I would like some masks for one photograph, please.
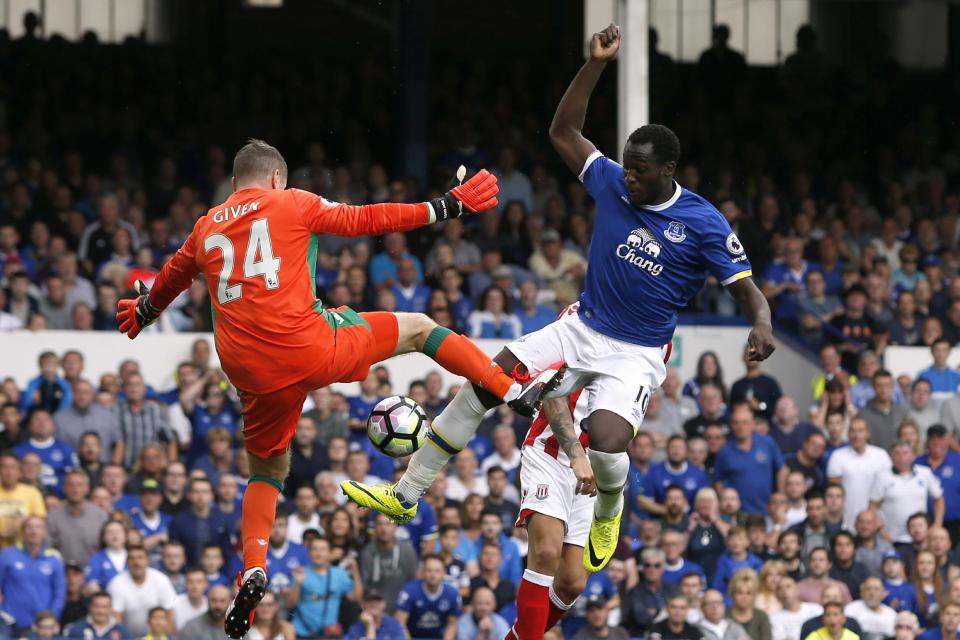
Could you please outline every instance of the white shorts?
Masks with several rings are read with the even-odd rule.
[[[564,522],[565,533],[563,543],[584,547],[589,534],[594,509],[595,497],[575,493],[576,485],[576,478],[571,468],[539,449],[528,446],[523,446],[520,473],[522,495],[519,516],[516,523],[517,527],[525,526],[527,518],[535,512],[558,519]]]
[[[550,393],[549,397],[564,397],[577,390],[585,388],[588,394],[588,416],[599,409],[608,410],[624,418],[637,430],[642,422],[651,393],[661,385],[666,376],[665,360],[669,358],[670,344],[659,347],[646,347],[608,337],[586,326],[577,314],[578,302],[565,309],[557,320],[543,328],[509,343],[506,348],[522,362],[532,374],[536,374],[559,362],[565,362],[568,370],[558,389]]]

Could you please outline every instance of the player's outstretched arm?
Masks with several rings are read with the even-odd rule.
[[[331,202],[305,191],[294,190],[294,196],[300,207],[304,222],[312,233],[326,233],[344,236],[376,235],[397,231],[406,231],[459,216],[465,212],[478,213],[497,207],[499,188],[496,176],[483,169],[464,182],[466,169],[461,165],[457,173],[457,181],[454,186],[440,197],[418,204],[386,203],[360,206]]]
[[[195,258],[195,246],[194,233],[191,233],[184,244],[164,266],[154,281],[153,288],[149,290],[142,282],[137,281],[134,288],[139,297],[132,299],[122,299],[118,301],[118,312],[116,316],[120,331],[133,340],[148,325],[154,322],[175,297],[190,286],[199,273]]]
[[[582,134],[589,99],[607,63],[615,57],[620,43],[620,27],[612,23],[604,30],[593,35],[590,50],[590,58],[579,70],[560,101],[549,130],[551,142],[558,153],[573,173],[579,176],[586,160],[596,149],[595,145],[587,139]]]
[[[595,478],[591,465],[584,449],[576,435],[573,420],[569,406],[569,399],[565,397],[545,398],[542,403],[542,410],[547,418],[549,424],[561,447],[570,460],[570,465],[577,479],[576,493],[586,495],[595,496],[597,491]]]
[[[731,294],[737,301],[744,316],[751,323],[752,328],[748,337],[748,359],[756,361],[762,361],[769,357],[775,349],[773,338],[770,308],[764,295],[749,276],[730,283],[727,288]]]

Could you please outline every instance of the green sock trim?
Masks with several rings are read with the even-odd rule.
[[[443,341],[454,332],[447,328],[439,326],[437,326],[430,333],[423,347],[423,353],[433,359],[436,359],[436,354]]]
[[[252,475],[249,480],[248,484],[255,482],[260,482],[268,484],[274,487],[281,493],[283,489],[283,483],[275,479],[268,476],[258,475]]]

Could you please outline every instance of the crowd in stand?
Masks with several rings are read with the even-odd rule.
[[[680,166],[679,183],[710,198],[738,233],[779,324],[818,352],[822,368],[807,399],[784,396],[777,381],[748,361],[745,376],[729,384],[714,353],[700,354],[696,376],[684,382],[671,370],[631,447],[632,469],[621,549],[606,570],[591,576],[584,595],[552,635],[556,638],[676,638],[805,640],[809,638],[952,638],[960,624],[960,394],[960,373],[947,364],[960,335],[960,147],[944,128],[940,106],[932,100],[880,144],[870,180],[836,167],[780,170],[764,165],[754,133],[735,160],[702,152]],[[22,389],[9,377],[0,386],[0,637],[220,638],[236,575],[239,506],[248,476],[236,391],[210,363],[210,343],[200,338],[162,388],[146,385],[135,360],[114,371],[91,371],[80,351],[40,354],[37,375]],[[12,120],[0,132],[0,329],[116,331],[115,304],[138,278],[149,283],[202,214],[229,194],[229,145],[201,142],[169,121],[183,106],[138,98],[144,82],[168,82],[169,56],[84,48],[72,64],[65,44],[0,41],[5,78],[22,93],[3,93]],[[434,372],[400,390],[379,367],[348,397],[322,389],[311,394],[295,437],[291,475],[269,544],[270,593],[259,606],[251,638],[503,638],[516,615],[515,596],[526,553],[525,531],[516,528],[519,448],[529,423],[505,410],[493,412],[448,472],[431,487],[414,522],[401,527],[344,503],[339,480],[394,479],[398,464],[372,449],[365,435],[365,418],[381,396],[404,392],[436,416],[453,393]],[[325,304],[364,310],[418,311],[471,336],[505,341],[547,325],[580,291],[595,220],[591,201],[522,130],[492,131],[529,106],[519,95],[497,95],[496,120],[469,112],[434,163],[441,187],[458,164],[491,168],[500,177],[500,211],[384,239],[319,238],[317,292]],[[433,191],[374,162],[358,127],[344,126],[351,154],[334,161],[319,141],[292,148],[290,184],[350,203],[423,200]],[[826,86],[823,56],[807,45],[783,67],[784,90],[816,123],[824,114],[798,89]],[[210,331],[212,318],[206,288],[199,282],[172,304],[154,331]],[[127,112],[74,83],[90,83],[84,55],[116,69],[129,88]],[[929,346],[931,366],[914,379],[883,370],[884,349],[891,344]],[[701,64],[713,82],[742,81],[742,61],[720,34]],[[355,85],[359,115],[381,124],[377,70],[366,69]],[[733,316],[732,302],[710,281],[692,310]],[[830,145],[781,123],[796,162]],[[237,130],[278,105],[266,98],[235,119]],[[222,105],[200,102],[197,113],[222,129]],[[654,56],[651,82],[662,88],[672,62]],[[90,140],[100,126],[120,142],[107,152]],[[238,82],[226,69],[224,78],[184,78],[189,86]],[[683,141],[700,139],[698,127],[683,119],[677,128]],[[716,104],[719,136],[738,123]],[[780,122],[773,108],[751,116]],[[157,142],[165,125],[176,142]]]

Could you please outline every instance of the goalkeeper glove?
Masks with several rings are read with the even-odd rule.
[[[438,222],[461,216],[465,208],[469,212],[479,213],[496,207],[498,203],[496,196],[499,191],[496,176],[483,169],[463,183],[466,170],[462,164],[457,171],[458,185],[446,192],[442,197],[434,199],[429,202]]]
[[[134,288],[140,295],[134,299],[122,299],[118,301],[118,311],[116,318],[119,324],[119,329],[122,333],[126,333],[130,339],[134,339],[145,327],[152,323],[159,317],[161,310],[155,307],[149,300],[149,290],[142,281],[136,280]]]

